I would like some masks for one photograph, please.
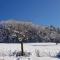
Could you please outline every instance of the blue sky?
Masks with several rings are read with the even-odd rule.
[[[13,19],[24,20],[31,21],[36,24],[50,25],[53,25],[60,26],[60,0],[0,0],[0,20]]]

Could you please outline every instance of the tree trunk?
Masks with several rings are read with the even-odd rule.
[[[21,41],[21,55],[23,56],[24,55],[23,46],[23,41]]]

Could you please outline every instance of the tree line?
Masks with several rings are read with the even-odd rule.
[[[24,37],[26,38],[22,41],[26,43],[30,42],[28,43],[37,42],[51,42],[60,43],[60,28],[58,27],[54,27],[53,25],[47,26],[36,25],[30,22],[26,22],[12,21],[4,22],[6,21],[2,22],[2,24],[0,21],[0,43],[20,43],[19,39],[17,38],[21,38],[21,37],[20,33],[21,34],[26,36]],[[20,34],[17,34],[14,32],[19,32]]]

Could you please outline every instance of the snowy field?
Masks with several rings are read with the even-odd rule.
[[[19,44],[7,44],[1,43],[0,46],[0,60],[60,60],[60,58],[57,58],[58,55],[60,55],[60,44],[56,45],[55,43],[24,43],[24,52],[29,53],[29,56],[23,56],[25,57],[19,56],[17,58],[16,53],[21,51],[21,47],[20,49],[21,45]],[[26,55],[27,55],[27,54],[26,53]]]

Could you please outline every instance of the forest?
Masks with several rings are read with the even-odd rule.
[[[21,41],[20,41],[22,38],[24,43],[25,42],[25,43],[33,43],[34,42],[34,43],[37,43],[37,42],[54,42],[54,43],[60,43],[60,28],[59,27],[55,27],[55,26],[51,25],[50,26],[38,25],[37,24],[33,24],[32,22],[16,21],[13,20],[13,21],[2,21],[0,22],[0,43],[20,43]],[[19,40],[20,39],[20,40]]]

